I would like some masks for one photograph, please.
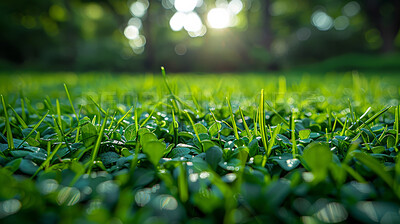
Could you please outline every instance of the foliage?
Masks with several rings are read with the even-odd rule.
[[[150,75],[142,76],[88,74],[77,77],[74,73],[61,76],[42,75],[2,76],[2,101],[0,123],[0,218],[2,223],[42,222],[51,223],[99,223],[112,222],[135,223],[254,223],[283,222],[288,223],[337,222],[399,223],[400,172],[399,149],[399,80],[393,76],[367,77],[354,73],[325,76],[261,76],[257,75],[237,76],[187,75],[164,77]]]

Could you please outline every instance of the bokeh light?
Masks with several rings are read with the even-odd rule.
[[[332,202],[327,204],[322,208],[315,214],[317,218],[321,221],[325,223],[337,223],[342,222],[346,220],[348,216],[348,213],[342,204],[336,202]]]
[[[226,28],[232,25],[232,16],[231,12],[228,9],[224,8],[214,8],[210,10],[207,16],[207,19],[211,28],[220,29]]]
[[[301,28],[296,31],[296,36],[299,41],[305,41],[309,39],[311,35],[311,30],[309,28],[305,27]]]
[[[348,18],[349,17],[344,16],[341,16],[337,17],[334,21],[334,28],[337,30],[344,30],[349,26],[350,22]]]
[[[139,190],[135,195],[135,202],[136,202],[138,206],[142,207],[146,205],[149,202],[151,198],[150,194],[151,190],[149,189],[142,189],[144,190]]]
[[[14,214],[20,210],[21,206],[22,206],[20,201],[16,199],[11,199],[0,202],[0,218],[1,218]]]
[[[232,13],[237,14],[243,9],[243,4],[241,0],[232,0],[230,3],[229,1],[228,8]]]
[[[201,30],[202,26],[203,25],[201,20],[197,13],[193,12],[191,12],[187,14],[185,19],[186,21],[184,25],[184,29],[189,32],[196,32]]]
[[[64,205],[71,206],[75,204],[79,201],[81,197],[81,193],[80,192],[77,188],[73,187],[63,187],[59,192],[57,198],[57,203],[60,205]]]
[[[139,30],[136,26],[130,25],[129,25],[125,28],[124,33],[125,37],[129,39],[130,40],[132,40],[138,37],[139,35]]]
[[[149,6],[149,2],[146,0],[139,0],[131,4],[130,9],[131,14],[137,17],[141,17],[145,15],[147,10]]]
[[[202,36],[205,34],[206,30],[205,26],[203,24],[199,15],[195,12],[176,12],[171,18],[169,23],[172,30],[175,31],[179,31],[183,29],[183,28],[188,32],[191,37],[195,37]]]
[[[175,0],[174,5],[175,9],[179,12],[191,12],[196,8],[198,1],[196,0]]]
[[[318,29],[322,31],[326,31],[330,29],[333,25],[333,20],[328,14],[323,11],[319,10],[316,10],[312,15],[312,24]]]
[[[174,210],[178,207],[178,203],[176,199],[173,197],[169,195],[160,195],[154,200],[159,201],[160,204],[159,205],[161,210]]]
[[[134,26],[138,28],[139,30],[142,26],[142,22],[141,19],[133,17],[128,21],[128,25]]]
[[[349,17],[352,17],[358,14],[360,10],[360,6],[359,3],[355,2],[356,1],[352,1],[348,3],[343,7],[342,12],[345,15]]]

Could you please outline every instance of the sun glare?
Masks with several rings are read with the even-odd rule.
[[[175,9],[180,12],[190,12],[194,10],[196,8],[198,0],[175,0],[174,5]]]
[[[232,25],[232,14],[228,9],[222,8],[215,8],[210,10],[207,16],[207,18],[209,25],[211,28],[220,29],[226,28]]]

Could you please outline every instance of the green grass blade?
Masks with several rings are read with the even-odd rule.
[[[78,122],[79,124],[79,117],[75,110],[74,106],[72,102],[72,98],[71,97],[68,89],[66,84],[64,82],[64,87],[66,94],[71,106],[72,110],[75,115]]]
[[[397,147],[399,139],[399,125],[400,109],[400,105],[398,105],[395,109],[395,122],[393,126],[396,132],[395,137],[395,148],[396,152],[398,152],[398,148]]]
[[[61,110],[59,101],[57,98],[56,103],[57,117],[58,123],[60,127],[60,130],[63,130],[63,126],[61,116]]]
[[[91,169],[97,156],[98,152],[100,148],[101,143],[103,135],[107,121],[108,117],[108,112],[110,111],[108,111],[104,114],[106,114],[102,124],[100,130],[95,146],[92,152],[91,158],[88,169],[88,172],[90,175]]]
[[[107,112],[103,109],[101,107],[93,98],[91,95],[89,98],[95,105],[103,114],[108,115]]]
[[[253,137],[251,134],[250,130],[247,124],[243,115],[243,113],[240,107],[239,106],[239,111],[242,119],[245,130],[246,130],[247,136],[249,139],[251,141]]]
[[[21,101],[22,118],[25,122],[27,119],[26,118],[26,114],[25,105],[23,97],[22,96],[20,101]]]
[[[267,106],[271,109],[278,118],[288,126],[290,126],[289,122],[285,119],[267,102]]]
[[[269,142],[267,154],[268,158],[271,154],[272,150],[272,148],[275,144],[276,139],[277,135],[278,134],[279,134],[281,129],[281,125],[279,123],[271,134],[271,138]]]
[[[228,103],[230,115],[231,116],[231,120],[234,132],[235,137],[236,139],[240,139],[239,136],[238,132],[237,127],[234,116],[231,105],[229,98],[227,97],[226,99]]]
[[[269,156],[267,152],[268,150],[268,145],[267,134],[265,130],[265,121],[264,100],[264,91],[262,88],[261,92],[259,110],[260,110],[259,115],[260,133],[263,145],[266,152],[263,157],[262,163],[262,167],[264,167],[266,164],[268,157]]]
[[[196,137],[199,142],[201,146],[203,146],[201,140],[199,136],[199,134],[196,128],[195,129],[195,125],[192,119],[188,113],[189,112],[185,111],[184,112],[188,118],[194,130]],[[201,150],[203,150],[202,148]]]
[[[292,153],[294,159],[298,153],[297,150],[296,136],[295,131],[295,114],[294,110],[292,110],[291,123],[290,128],[291,126],[291,135],[292,149]]]
[[[365,122],[358,127],[357,130],[359,130],[365,126],[365,125],[369,125],[371,123],[376,119],[379,117],[391,108],[391,106],[389,106],[385,108],[375,114]]]
[[[9,120],[8,113],[5,101],[3,95],[1,95],[1,99],[2,101],[3,107],[5,118],[5,123],[7,135],[7,141],[9,151],[14,149],[14,145],[12,133]]]
[[[23,140],[18,146],[17,148],[19,148],[22,144],[26,142],[26,141],[34,132],[40,125],[49,113],[50,111],[48,110],[45,115],[42,116],[42,117],[37,124],[33,127],[31,131]]]
[[[54,150],[53,151],[40,166],[36,171],[31,177],[32,180],[42,169],[50,164],[50,162],[54,156],[58,151],[60,148],[62,144],[58,144]]]
[[[186,202],[187,201],[189,197],[188,188],[188,182],[187,177],[186,170],[183,164],[181,163],[179,166],[179,170],[178,183],[178,187],[180,199],[182,202]]]
[[[8,105],[13,112],[18,121],[22,127],[24,129],[28,128],[28,127],[24,121],[23,118],[21,118],[11,105]]]

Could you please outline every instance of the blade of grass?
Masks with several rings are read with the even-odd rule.
[[[17,148],[19,148],[22,144],[26,142],[26,141],[34,132],[40,125],[49,113],[50,112],[49,109],[46,113],[39,121],[32,129],[30,132],[23,140],[18,146]]]
[[[395,109],[395,124],[393,125],[395,128],[396,133],[395,136],[395,147],[394,147],[396,152],[398,152],[397,143],[398,145],[399,137],[399,125],[400,109],[400,105],[398,105]]]
[[[253,121],[254,125],[253,123],[254,127],[254,135],[257,136],[258,136],[258,128],[257,130],[258,116],[259,110],[258,107],[256,111],[254,111],[254,117]]]
[[[231,105],[229,98],[228,97],[226,98],[228,105],[231,118],[232,126],[233,126],[234,134],[236,139],[240,139],[238,133],[237,127],[234,116]]]
[[[366,125],[368,125],[373,122],[373,121],[379,117],[391,108],[391,106],[389,106],[385,108],[375,114],[365,122],[360,125],[356,130],[358,131]]]
[[[8,105],[13,112],[18,121],[22,127],[24,129],[28,128],[28,127],[24,121],[18,114],[11,105]]]
[[[31,177],[32,180],[44,167],[47,167],[54,156],[58,151],[60,148],[62,144],[58,144],[54,150],[53,151],[40,166],[36,171]]]
[[[22,96],[20,101],[21,101],[22,118],[25,122],[26,120],[26,114],[24,100]]]
[[[1,95],[1,99],[2,101],[3,107],[5,118],[5,123],[6,129],[7,135],[6,133],[7,138],[8,150],[12,150],[14,149],[14,145],[12,133],[9,120],[6,104],[4,99],[3,95]]]
[[[266,103],[269,108],[273,111],[276,116],[282,120],[282,122],[283,122],[288,126],[290,126],[289,122],[285,119],[267,102],[268,103]]]
[[[292,149],[292,153],[294,159],[298,153],[297,151],[297,147],[295,131],[295,114],[294,110],[292,110],[291,123],[290,128],[291,126],[291,135]]]
[[[189,197],[188,188],[188,182],[187,177],[186,170],[183,164],[181,163],[180,162],[179,169],[178,184],[178,190],[180,198],[180,199],[183,203],[187,201]]]
[[[185,111],[184,112],[188,118],[194,130],[196,137],[199,142],[199,144],[200,144],[202,148],[201,149],[203,152],[203,145],[199,136],[199,134],[196,128],[195,127],[194,123],[192,119],[188,113],[189,112]]]
[[[240,107],[239,106],[239,111],[242,119],[245,130],[246,130],[247,136],[251,142],[252,139],[254,137],[252,136],[248,126],[243,115],[243,113]]]
[[[61,110],[60,106],[59,101],[60,100],[56,99],[56,103],[57,117],[58,123],[60,127],[60,130],[63,130],[63,126],[61,118]]]
[[[270,139],[268,147],[267,156],[269,157],[272,151],[272,147],[275,145],[275,141],[277,136],[277,134],[279,134],[281,129],[281,125],[279,124],[278,124],[272,133],[271,128],[270,131],[271,139]]]
[[[71,97],[68,89],[66,84],[64,82],[64,88],[68,99],[70,103],[71,107],[72,110],[75,115],[78,122],[79,124],[79,117],[75,110],[74,106],[72,102],[72,98]]]
[[[149,115],[140,125],[140,127],[143,127],[150,119],[154,113],[156,109],[160,104],[160,102],[156,104],[152,111]]]
[[[178,123],[176,121],[175,115],[173,109],[172,111],[173,126],[174,134],[174,141],[175,147],[178,143]]]
[[[92,153],[88,169],[87,173],[90,174],[91,172],[92,167],[97,156],[98,152],[100,148],[101,143],[103,135],[107,121],[108,117],[108,112],[109,112],[108,110],[105,114],[105,117],[101,126],[99,134],[94,148],[92,152]]]
[[[346,119],[341,132],[340,135],[340,136],[344,136],[346,130],[348,119],[347,117]]]
[[[263,157],[262,163],[262,167],[264,167],[266,164],[268,157],[268,152],[267,154],[268,148],[268,142],[265,129],[265,120],[264,101],[264,91],[262,88],[261,92],[259,110],[260,110],[259,115],[260,133],[262,141],[264,147],[265,153]]]
[[[373,171],[380,177],[391,187],[393,186],[393,179],[389,173],[385,171],[385,168],[378,160],[371,156],[365,153],[360,152],[356,152],[354,155],[354,157]]]
[[[92,96],[89,96],[89,98],[95,105],[103,114],[107,115],[109,115],[105,113],[108,113],[103,109],[101,107],[93,98]]]

